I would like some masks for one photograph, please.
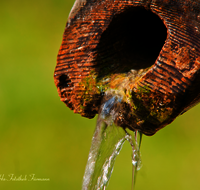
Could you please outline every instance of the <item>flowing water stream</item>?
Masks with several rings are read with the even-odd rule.
[[[120,151],[125,141],[128,140],[132,148],[132,155],[133,175],[132,190],[134,189],[135,181],[137,172],[140,168],[141,164],[140,154],[141,134],[139,131],[134,132],[115,125],[113,121],[115,115],[113,111],[111,112],[113,106],[116,102],[120,102],[122,100],[118,97],[113,97],[107,101],[102,105],[102,109],[99,115],[97,122],[96,128],[94,133],[86,167],[85,174],[84,174],[82,190],[105,190],[111,176],[116,158]]]

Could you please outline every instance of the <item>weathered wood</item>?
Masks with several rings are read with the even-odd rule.
[[[92,118],[99,112],[101,103],[105,97],[104,94],[107,91],[121,95],[123,100],[117,109],[119,113],[115,120],[116,124],[133,130],[137,129],[147,135],[152,135],[159,130],[171,122],[180,114],[186,111],[192,106],[198,103],[200,98],[200,75],[199,71],[200,67],[200,0],[140,0],[136,1],[132,0],[77,0],[69,16],[65,30],[62,43],[58,55],[54,78],[61,100],[71,109],[85,117]]]

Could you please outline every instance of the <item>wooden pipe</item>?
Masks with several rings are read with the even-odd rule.
[[[199,102],[200,96],[200,0],[87,0],[76,0],[69,16],[63,37],[63,41],[58,54],[57,63],[55,70],[54,79],[61,100],[71,109],[85,117],[92,118],[99,113],[102,103],[115,96],[122,101],[115,104],[112,109],[117,113],[114,122],[119,126],[133,130],[138,130],[147,135],[152,135],[165,126],[170,123],[179,115],[183,113]]]

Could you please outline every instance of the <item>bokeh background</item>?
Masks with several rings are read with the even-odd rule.
[[[96,122],[96,118],[91,120],[83,118],[69,110],[59,99],[53,79],[53,74],[56,63],[56,58],[69,12],[73,4],[73,0],[36,0],[32,1],[22,0],[0,0],[0,72],[0,130],[0,189],[15,190],[57,190],[55,189],[64,190],[80,190],[91,141]],[[200,106],[197,106],[178,118],[174,122],[151,137],[143,137],[141,150],[143,166],[137,175],[136,190],[142,190],[150,189],[155,190],[177,190],[200,189],[200,137]],[[131,190],[131,175],[132,171],[131,162],[131,147],[126,142],[116,161],[114,171],[107,190]],[[50,178],[49,182],[7,181],[1,180],[3,175],[14,174],[15,176],[35,174],[36,178]]]

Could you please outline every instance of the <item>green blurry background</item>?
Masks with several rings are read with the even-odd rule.
[[[56,58],[69,12],[73,4],[73,0],[36,0],[32,1],[22,0],[0,0],[0,59],[1,63],[0,86],[0,175],[16,174],[15,176],[34,174],[39,178],[49,178],[50,182],[10,182],[0,181],[0,189],[17,190],[46,190],[67,189],[80,190],[92,136],[95,126],[96,118],[92,120],[83,118],[69,110],[59,99],[53,79],[53,74],[56,63]],[[150,189],[155,190],[200,189],[200,166],[199,162],[200,158],[200,129],[199,125],[200,121],[200,107],[198,106],[178,118],[170,125],[160,131],[152,137],[143,136],[142,149],[141,147],[143,166],[137,175],[136,190],[142,190]],[[131,190],[131,149],[128,143],[125,143],[121,153],[116,161],[114,171],[107,190]]]

